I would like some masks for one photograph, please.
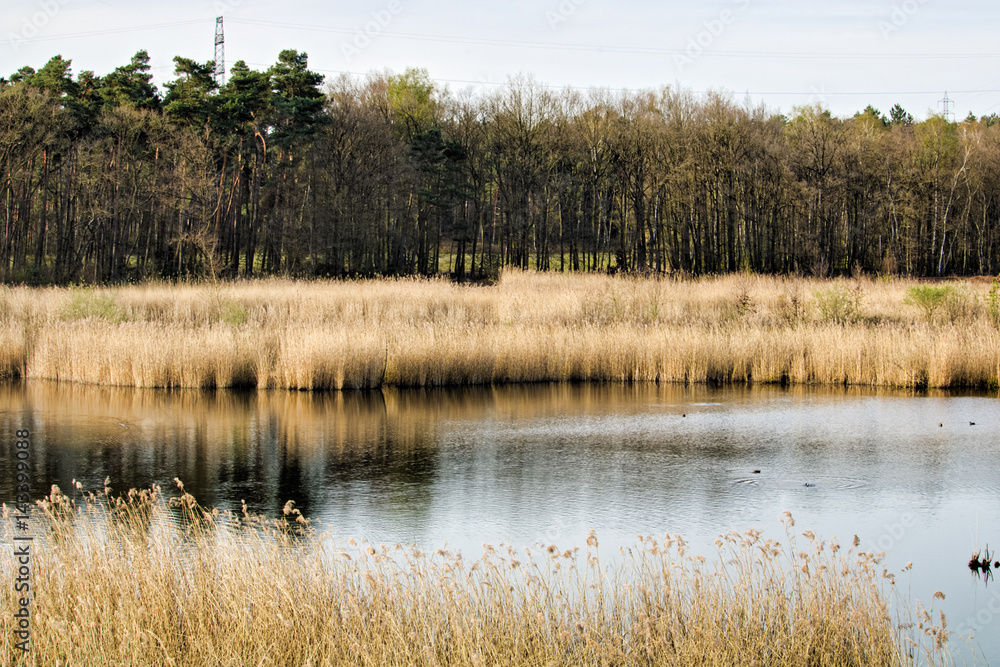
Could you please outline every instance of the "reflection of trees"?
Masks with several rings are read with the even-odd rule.
[[[79,385],[32,382],[0,387],[0,455],[14,440],[5,436],[28,423],[33,433],[34,490],[37,498],[54,483],[67,490],[73,478],[81,480],[88,491],[101,489],[106,476],[116,492],[158,484],[171,490],[174,476],[184,480],[186,487],[204,506],[238,510],[244,498],[254,511],[275,512],[291,498],[305,514],[324,503],[334,486],[341,490],[364,484],[368,492],[366,502],[384,502],[390,510],[429,505],[430,494],[440,472],[439,433],[453,423],[488,420],[511,421],[640,413],[652,403],[667,406],[709,398],[711,389],[675,386],[555,385],[516,387],[369,392],[222,392],[127,390]],[[725,390],[729,401],[757,401],[775,391],[785,396],[830,392],[836,395],[861,395],[861,389],[734,388]],[[13,498],[13,487],[8,475],[0,480],[0,496]],[[703,455],[724,458],[724,452],[703,451]]]

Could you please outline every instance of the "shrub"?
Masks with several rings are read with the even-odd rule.
[[[70,321],[90,319],[101,319],[111,322],[122,322],[125,318],[125,311],[119,306],[114,297],[109,294],[89,289],[72,290],[70,299],[63,308],[61,314],[63,319]]]
[[[1000,328],[1000,276],[994,278],[989,292],[986,298],[987,304],[987,311],[990,319],[994,325]]]
[[[954,288],[950,286],[940,286],[922,285],[908,288],[904,304],[915,305],[923,311],[928,322],[933,322],[935,312],[941,307],[946,305],[954,292]]]
[[[981,313],[981,307],[976,298],[972,296],[967,286],[959,286],[952,289],[945,300],[944,307],[944,311],[949,321],[953,323],[974,321]]]
[[[220,309],[220,320],[229,325],[235,327],[239,327],[245,324],[248,318],[248,309],[243,304],[232,301],[226,301]]]
[[[814,292],[814,297],[823,320],[840,324],[845,324],[860,317],[862,296],[860,287],[850,288],[843,286],[836,286],[826,290],[821,290]]]

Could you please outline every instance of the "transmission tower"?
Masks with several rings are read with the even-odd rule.
[[[225,74],[226,72],[224,58],[224,40],[223,17],[219,16],[216,20],[215,43],[215,64],[214,77],[216,85],[220,88],[225,85]]]
[[[943,99],[939,100],[939,102],[942,106],[942,114],[943,118],[947,121],[952,121],[954,115],[951,109],[951,106],[953,102],[948,96],[946,91]]]

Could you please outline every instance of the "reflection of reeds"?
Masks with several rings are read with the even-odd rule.
[[[340,543],[314,529],[288,505],[287,516],[276,522],[249,515],[205,511],[187,494],[164,504],[157,488],[116,500],[101,493],[74,504],[54,490],[33,520],[38,538],[32,560],[33,626],[31,664],[125,664],[246,665],[250,664],[479,665],[819,664],[826,665],[899,665],[913,643],[896,634],[883,593],[891,581],[877,555],[821,541],[808,531],[796,535],[788,516],[788,541],[783,545],[753,530],[721,536],[715,561],[689,554],[681,537],[646,538],[608,560],[593,533],[582,551],[540,544],[530,550],[486,547],[481,558],[472,562],[450,552],[423,553],[414,547]],[[925,614],[928,643],[918,650],[932,657],[941,653],[948,634]],[[10,619],[17,608],[11,587],[0,591],[0,613]],[[12,633],[4,633],[0,648],[4,665],[13,662]],[[0,575],[12,580],[10,558],[0,561]]]
[[[912,281],[822,281],[740,276],[682,281],[510,272],[495,287],[461,286],[438,280],[390,280],[300,283],[276,280],[208,286],[158,285],[88,290],[5,288],[0,297],[0,376],[26,373],[30,377],[141,387],[233,387],[326,389],[577,381],[719,383],[846,384],[897,387],[985,387],[998,384],[1000,333],[985,308],[985,288],[965,284],[948,292],[955,303],[930,318],[906,299]]]

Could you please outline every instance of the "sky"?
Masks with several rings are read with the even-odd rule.
[[[363,74],[375,70],[403,71],[408,67],[425,68],[431,78],[453,91],[494,89],[521,72],[552,88],[656,89],[668,85],[701,94],[711,91],[730,93],[735,101],[762,104],[776,113],[792,114],[796,106],[820,104],[837,116],[848,117],[870,104],[886,113],[897,102],[918,119],[943,111],[946,94],[956,118],[1000,112],[1000,3],[965,0],[715,0],[700,2],[636,0],[516,0],[500,2],[441,0],[353,0],[349,2],[237,0],[170,0],[166,2],[137,2],[130,0],[4,0],[0,5],[0,75],[7,76],[26,65],[38,68],[56,54],[72,60],[74,73],[89,69],[100,75],[128,62],[140,48],[149,51],[155,80],[160,86],[173,78],[173,56],[180,55],[202,62],[213,59],[216,16],[224,16],[226,68],[241,59],[256,70],[269,67],[283,48],[307,52],[311,69],[333,78],[344,72]]]

